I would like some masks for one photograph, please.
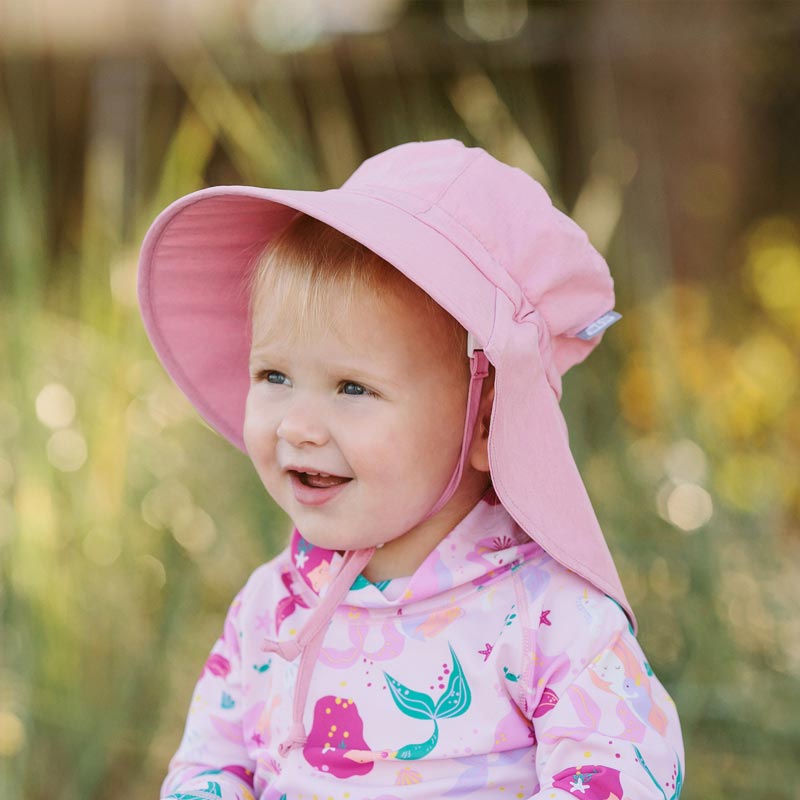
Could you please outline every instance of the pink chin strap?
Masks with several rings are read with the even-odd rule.
[[[340,568],[324,595],[304,626],[295,638],[280,642],[267,639],[262,645],[262,651],[274,653],[291,662],[300,656],[293,708],[293,719],[288,738],[279,745],[279,754],[284,758],[294,749],[305,745],[307,736],[302,719],[314,667],[318,659],[327,625],[336,609],[349,591],[354,581],[366,567],[376,551],[375,547],[346,552]],[[441,496],[420,522],[426,521],[440,511],[451,498],[459,485],[467,459],[478,414],[483,380],[488,374],[488,360],[482,350],[472,350],[470,354],[470,380],[461,452],[453,473]]]
[[[460,456],[450,480],[439,499],[421,522],[430,518],[440,511],[452,497],[460,483],[463,471],[468,455],[477,418],[481,395],[481,390],[484,378],[488,375],[488,360],[482,350],[474,350],[470,355],[470,370],[471,374],[468,394],[463,436]]]

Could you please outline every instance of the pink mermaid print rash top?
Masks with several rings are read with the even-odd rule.
[[[195,690],[182,742],[171,762],[160,796],[172,800],[314,800],[399,800],[443,797],[611,800],[678,800],[684,773],[683,742],[675,706],[647,662],[624,612],[613,600],[547,555],[515,522],[490,489],[410,577],[375,585],[359,577],[329,620],[313,670],[303,713],[307,741],[282,756],[278,746],[289,736],[298,664],[263,649],[265,640],[289,640],[300,631],[339,568],[341,555],[306,543],[295,529],[289,546],[273,560],[257,569],[233,602]]]

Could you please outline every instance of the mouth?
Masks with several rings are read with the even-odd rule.
[[[353,479],[345,477],[330,474],[290,469],[288,472],[301,483],[307,487],[315,489],[328,489],[348,482]]]
[[[290,469],[286,471],[290,478],[293,493],[296,500],[304,506],[320,506],[332,500],[343,491],[352,478],[320,473],[307,472]]]

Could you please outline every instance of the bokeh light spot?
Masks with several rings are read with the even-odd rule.
[[[164,383],[151,391],[146,398],[146,404],[148,412],[157,425],[164,426],[177,423],[194,413],[193,409],[186,398],[172,385]]]
[[[123,305],[133,309],[137,308],[138,301],[137,294],[137,259],[134,255],[127,254],[110,267],[109,278],[111,291],[116,301]]]
[[[43,387],[38,394],[35,401],[36,417],[45,425],[52,429],[66,428],[73,422],[75,415],[75,401],[71,392],[60,383],[50,383]]]
[[[659,515],[667,521],[684,531],[688,532],[693,531],[703,526],[711,519],[713,512],[713,504],[711,496],[704,488],[692,483],[674,483],[669,481],[660,488],[657,494],[657,506]]]
[[[172,529],[173,536],[178,543],[191,553],[202,553],[208,551],[216,539],[216,526],[210,515],[202,509],[194,508],[189,516],[177,520]]]
[[[677,484],[682,482],[693,483],[701,483],[705,480],[707,473],[707,460],[704,450],[697,444],[687,438],[671,444],[664,456],[664,468],[667,475]]]
[[[121,552],[121,537],[115,528],[94,528],[84,537],[82,549],[87,558],[98,566],[109,566],[117,560]]]
[[[146,494],[141,505],[142,516],[146,522],[156,529],[169,528],[180,525],[182,521],[193,516],[194,508],[192,496],[188,489],[177,480],[164,480]]]
[[[63,429],[52,434],[47,443],[46,448],[48,461],[56,468],[65,472],[77,471],[86,461],[88,453],[85,438],[78,432],[71,429]]]
[[[166,582],[166,571],[163,563],[152,555],[147,554],[138,558],[138,563],[140,567],[145,575],[148,582],[158,589],[162,589]]]
[[[470,34],[487,41],[496,41],[510,38],[518,34],[524,26],[528,17],[528,8],[525,0],[496,0],[488,4],[483,0],[463,0],[463,20]]]
[[[0,757],[9,757],[17,755],[22,749],[25,743],[25,733],[23,723],[16,714],[3,709],[0,713]]]
[[[748,243],[748,255],[745,268],[755,293],[762,305],[775,319],[786,324],[795,331],[800,331],[800,239],[796,228],[789,219],[774,217],[761,222],[750,235]]]
[[[155,438],[164,426],[156,422],[153,418],[144,402],[138,398],[134,398],[127,406],[125,412],[125,424],[128,431],[144,438]]]

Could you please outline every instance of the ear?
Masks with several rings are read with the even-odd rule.
[[[488,446],[489,429],[494,397],[494,369],[490,367],[489,375],[484,379],[476,423],[473,432],[469,455],[469,463],[476,470],[485,473],[489,473]]]

